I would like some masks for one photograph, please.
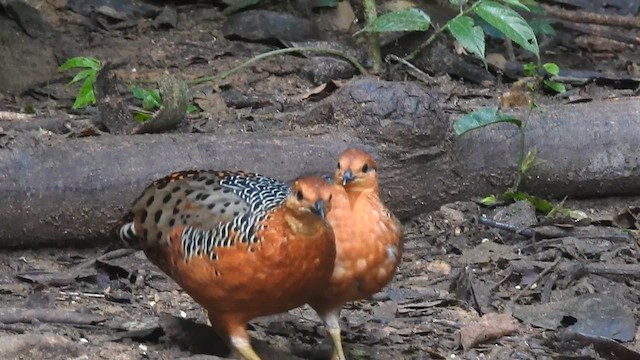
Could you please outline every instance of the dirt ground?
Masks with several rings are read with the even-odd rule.
[[[605,227],[589,228],[586,234],[539,241],[476,225],[473,220],[482,213],[516,221],[535,222],[528,204],[520,203],[491,211],[482,210],[472,202],[445,205],[438,211],[421,216],[405,223],[406,239],[403,261],[393,282],[372,300],[347,305],[342,314],[345,346],[350,359],[558,359],[637,359],[640,344],[635,335],[639,294],[637,288],[640,266],[637,262],[638,240],[624,232]],[[126,253],[116,246],[108,249],[72,250],[49,249],[4,253],[0,258],[0,293],[3,308],[20,308],[19,320],[1,325],[2,335],[61,335],[63,339],[21,339],[11,346],[8,340],[0,349],[5,354],[19,353],[18,359],[215,359],[195,354],[226,355],[225,348],[204,324],[208,324],[206,312],[147,260],[142,252]],[[311,310],[305,307],[282,315],[258,319],[251,323],[251,334],[257,341],[256,349],[267,359],[327,359],[330,344],[324,340],[324,328]],[[630,353],[615,356],[594,350],[600,348],[590,342],[558,340],[556,332],[562,333],[562,325],[556,330],[531,326],[541,321],[509,303],[528,305],[542,317],[553,316],[551,310],[538,308],[545,297],[561,303],[586,294],[603,294],[617,306],[609,319],[602,304],[598,303],[594,319],[569,305],[561,310],[565,317],[572,316],[604,335],[612,327],[617,336],[632,336],[625,345]],[[603,222],[616,217],[628,204],[619,199],[594,203],[571,203],[572,208],[584,211]],[[464,353],[460,346],[460,333],[475,346]],[[488,319],[480,314],[507,314],[506,318]],[[509,315],[508,308],[522,320],[520,324]],[[1,319],[16,319],[7,314],[0,310]],[[609,258],[609,271],[596,267],[607,264]],[[479,336],[485,340],[470,340]]]
[[[634,233],[640,221],[640,211],[627,199],[607,199],[593,202],[567,202],[564,206],[581,211],[589,217],[576,224],[563,217],[549,219],[537,216],[528,203],[516,203],[506,207],[482,208],[472,201],[446,205],[405,222],[406,240],[402,264],[394,281],[373,299],[347,305],[342,313],[343,337],[349,359],[640,359],[640,342],[636,335],[640,295],[640,254]],[[170,279],[147,261],[143,253],[125,253],[115,244],[106,248],[18,250],[0,253],[0,358],[35,359],[211,359],[227,355],[209,328],[205,312]],[[77,89],[66,86],[69,74],[56,74],[55,68],[69,56],[93,56],[117,65],[114,71],[124,79],[155,79],[168,71],[190,80],[223,72],[258,54],[273,49],[268,41],[247,41],[225,36],[225,15],[209,2],[172,5],[177,21],[160,22],[147,17],[116,21],[105,15],[86,16],[70,9],[64,0],[33,1],[43,21],[15,15],[12,10],[0,15],[3,64],[0,94],[0,110],[20,112],[30,107],[40,116],[54,117],[68,113]],[[327,96],[324,78],[331,75],[335,87],[355,74],[337,66],[323,67],[303,56],[280,56],[261,61],[220,83],[193,88],[201,113],[190,115],[190,131],[229,133],[278,128],[279,123],[259,121],[263,115],[303,109],[316,96]],[[307,307],[284,314],[251,322],[251,335],[257,340],[256,350],[267,359],[328,359],[329,349],[324,327]],[[634,48],[599,44],[600,53],[580,46],[571,33],[560,33],[554,48],[543,56],[565,68],[624,72],[639,60]],[[449,95],[443,108],[452,117],[479,106],[496,105],[500,95],[511,87],[500,80],[474,83],[436,70],[424,85]],[[575,87],[565,96],[539,95],[538,103],[561,103],[633,95],[634,89],[605,81]],[[510,230],[498,230],[499,224],[477,225],[481,214],[514,227]],[[403,69],[385,76],[391,79],[422,80]],[[282,7],[301,16],[323,16],[304,13],[291,4]],[[525,228],[534,228],[536,235],[515,233]],[[320,33],[336,24],[320,23]],[[499,51],[504,44],[496,42],[489,44]],[[485,71],[478,62],[476,71]]]

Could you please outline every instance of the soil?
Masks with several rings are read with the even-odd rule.
[[[640,343],[634,334],[640,306],[638,259],[638,241],[625,230],[637,229],[637,210],[623,199],[606,199],[600,201],[564,204],[590,216],[578,224],[563,218],[552,221],[559,229],[585,227],[587,234],[550,237],[557,242],[534,239],[476,224],[480,214],[494,215],[522,229],[550,222],[524,205],[488,209],[471,202],[451,204],[406,222],[406,251],[394,282],[371,300],[346,305],[342,314],[343,338],[349,359],[578,359],[640,358]],[[0,310],[0,357],[22,359],[209,359],[226,355],[226,348],[213,340],[204,310],[145,258],[143,253],[123,254],[116,243],[110,247],[86,249],[34,249],[0,253],[0,307],[20,309],[17,322]],[[178,13],[174,27],[145,18],[116,22],[108,17],[82,15],[69,9],[65,0],[46,0],[35,5],[41,21],[0,13],[1,45],[0,111],[22,112],[27,108],[44,117],[91,113],[70,110],[77,88],[67,87],[68,74],[56,74],[56,67],[70,56],[92,56],[115,65],[114,73],[126,80],[156,79],[168,72],[189,80],[226,71],[255,55],[273,49],[275,41],[249,41],[224,36],[225,15],[210,2],[170,5]],[[287,55],[267,58],[221,82],[192,88],[200,112],[189,116],[189,125],[176,131],[232,133],[278,129],[277,113],[302,110],[317,97],[323,97],[356,73],[319,66],[315,58]],[[522,315],[513,305],[533,306],[570,299],[586,294],[608,295],[634,329],[631,338],[609,333],[612,323],[590,323],[597,334],[623,343],[603,343],[593,339],[557,340],[570,326],[559,322],[554,330]],[[251,332],[264,359],[328,358],[329,348],[324,327],[307,307],[251,322]],[[448,96],[442,108],[452,117],[481,106],[494,105],[512,86],[493,76],[494,82],[475,82],[435,70],[425,79],[399,68],[388,79],[412,79]],[[598,52],[568,40],[576,34],[560,33],[553,48],[543,54],[543,61],[555,61],[563,68],[623,72],[638,60],[633,48],[600,45]],[[538,95],[536,102],[550,104],[633,95],[633,89],[607,82],[574,87],[566,96]],[[301,11],[294,6],[272,4],[270,8],[312,18],[320,15]],[[309,68],[329,69],[334,81],[321,89],[320,73]],[[492,41],[489,48],[504,53],[503,42]],[[321,23],[319,32],[330,31],[335,24]],[[588,316],[572,315],[575,321],[589,322]],[[97,133],[73,130],[74,137]],[[507,318],[487,318],[487,314],[507,314]],[[336,38],[347,39],[351,36],[344,32]]]

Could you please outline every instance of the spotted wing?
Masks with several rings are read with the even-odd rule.
[[[186,171],[172,174],[151,184],[134,204],[133,212],[137,225],[135,231],[147,244],[157,242],[167,242],[167,235],[177,229],[181,229],[181,246],[186,257],[205,253],[215,258],[215,248],[221,246],[231,246],[237,241],[249,243],[257,242],[256,235],[260,221],[272,210],[279,206],[285,199],[289,191],[289,187],[278,181],[261,175],[239,172],[205,171]]]

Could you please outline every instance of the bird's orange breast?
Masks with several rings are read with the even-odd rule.
[[[178,227],[171,232],[168,246],[162,251],[151,251],[156,253],[153,261],[167,273],[191,296],[205,308],[218,314],[231,313],[245,321],[255,317],[282,312],[303,305],[310,296],[322,290],[332,273],[336,251],[332,233],[328,227],[322,227],[322,231],[303,237],[294,235],[286,224],[285,215],[286,209],[282,208],[273,212],[265,221],[269,225],[258,233],[259,242],[251,244],[241,243],[216,249],[217,259],[213,260],[206,254],[185,259],[179,237],[184,228]]]
[[[367,298],[377,292],[388,283],[394,275],[402,254],[402,233],[401,226],[396,218],[387,210],[374,193],[362,193],[358,196],[349,197],[342,186],[334,185],[332,193],[332,209],[326,216],[335,233],[337,255],[334,269],[328,291],[322,296],[325,301],[344,302]]]

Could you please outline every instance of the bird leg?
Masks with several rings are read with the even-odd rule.
[[[243,359],[248,360],[261,360],[259,356],[255,352],[251,346],[248,336],[243,326],[241,335],[239,330],[234,334],[230,336],[230,340],[231,344],[235,351],[239,353]]]
[[[332,360],[346,360],[343,349],[341,339],[341,331],[339,321],[339,310],[337,311],[333,311],[324,316],[323,319],[328,328],[328,331],[332,339],[334,347],[333,352]]]
[[[227,319],[223,319],[212,316],[213,312],[209,311],[209,319],[212,327],[220,334],[228,334],[227,338],[232,351],[230,358],[240,358],[244,360],[262,360],[253,349],[250,343],[250,339],[246,331],[246,323],[234,321],[232,322]]]

